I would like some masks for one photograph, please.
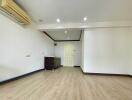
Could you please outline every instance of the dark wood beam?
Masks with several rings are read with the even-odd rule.
[[[78,40],[56,40],[46,32],[44,31],[42,32],[55,42],[63,42],[76,41],[80,41],[82,33],[83,32],[80,32],[80,36]]]
[[[43,31],[44,34],[48,36],[48,37],[54,41],[56,40],[52,38],[47,32]]]
[[[65,42],[76,41],[81,41],[79,40],[55,40],[55,42]]]

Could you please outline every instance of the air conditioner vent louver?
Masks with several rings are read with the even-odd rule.
[[[17,21],[21,23],[26,24],[26,25],[31,23],[31,19],[30,18],[26,13],[25,11],[24,13],[24,9],[23,11],[13,0],[0,0],[0,7],[13,16]]]

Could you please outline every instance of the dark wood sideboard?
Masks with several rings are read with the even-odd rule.
[[[61,58],[57,57],[45,57],[44,60],[45,64],[44,65],[46,70],[50,70],[55,69],[61,67]]]

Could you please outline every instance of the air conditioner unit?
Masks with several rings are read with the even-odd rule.
[[[12,0],[0,0],[0,8],[7,13],[15,18],[16,20],[22,24],[25,24],[26,25],[31,23],[31,19],[30,18],[24,10],[23,11],[21,7],[18,6],[20,5],[18,5]]]

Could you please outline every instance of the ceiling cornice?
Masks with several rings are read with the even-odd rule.
[[[101,28],[113,28],[128,27],[132,27],[132,21],[121,21],[123,22],[119,21],[121,22],[102,22],[88,23],[75,23],[61,24],[50,24],[42,25],[38,25],[37,28],[39,31],[43,31],[46,35],[54,41],[57,42],[72,41],[80,41],[81,40],[82,30],[80,33],[80,38],[77,40],[56,40],[47,33],[46,30],[53,29],[86,29]]]
[[[115,22],[101,22],[87,23],[72,23],[60,24],[62,23],[58,24],[45,24],[39,25],[37,26],[38,30],[42,31],[50,29],[68,29],[72,28],[77,29],[75,28],[79,29],[77,28],[81,29],[79,28],[83,29],[90,28],[104,28],[119,27],[132,27],[132,21],[117,21]]]
[[[80,41],[81,39],[82,31],[80,32],[80,36],[78,40],[56,40],[46,32],[44,30],[43,33],[55,42],[63,42],[76,41]]]

